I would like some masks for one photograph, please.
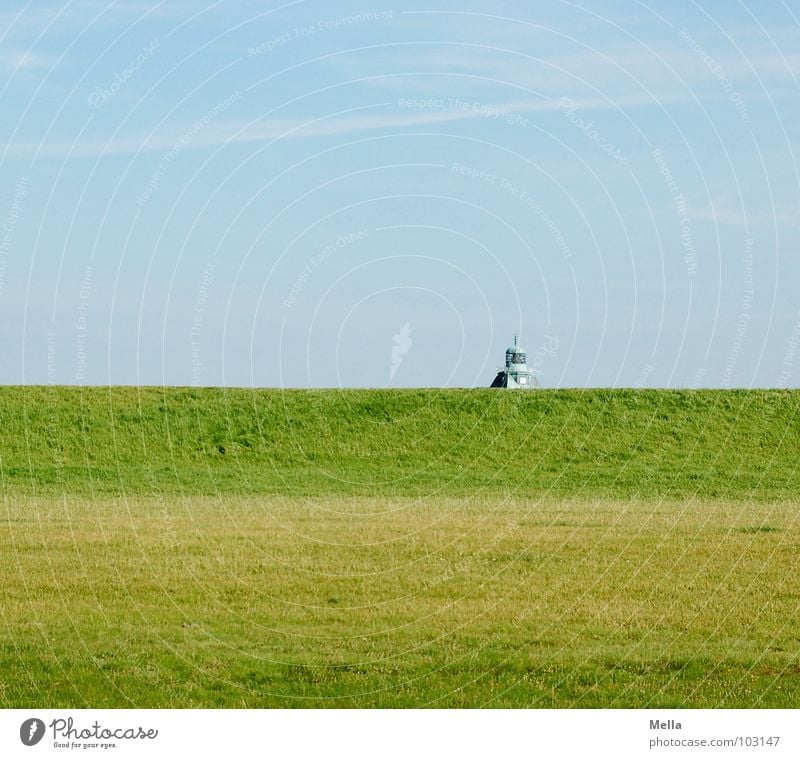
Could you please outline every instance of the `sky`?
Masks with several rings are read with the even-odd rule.
[[[800,3],[778,0],[659,3],[598,1],[395,3],[219,0],[4,2],[0,11],[0,384],[165,385],[272,387],[488,387],[516,333],[543,387],[800,387],[800,80]]]

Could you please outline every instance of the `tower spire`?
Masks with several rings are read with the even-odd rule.
[[[505,351],[505,368],[499,368],[497,375],[491,385],[493,387],[511,388],[532,389],[539,386],[533,370],[529,369],[527,365],[527,357],[525,351],[519,344],[519,335],[514,333],[514,344]]]

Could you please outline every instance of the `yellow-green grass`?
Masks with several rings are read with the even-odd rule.
[[[407,707],[796,707],[800,701],[800,524],[798,501],[699,499],[541,498],[497,493],[426,498],[383,496],[182,495],[94,497],[71,494],[29,496],[6,489],[0,514],[0,705],[7,707]]]

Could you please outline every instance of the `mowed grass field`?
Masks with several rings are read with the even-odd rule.
[[[800,553],[798,392],[545,391],[525,394],[484,391],[350,391],[306,392],[163,389],[1,388],[0,393],[0,556],[0,706],[13,707],[796,707],[800,701]]]

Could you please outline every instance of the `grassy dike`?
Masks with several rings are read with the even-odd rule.
[[[386,496],[455,495],[479,492],[536,496],[636,498],[793,499],[800,490],[800,392],[778,391],[563,390],[519,393],[484,390],[251,390],[241,389],[4,387],[0,389],[0,473],[3,491],[16,494],[149,495],[177,494],[346,495]]]
[[[0,708],[123,707],[797,707],[800,696],[800,552],[798,392],[549,391],[518,393],[482,390],[313,391],[129,388],[5,387],[0,396]]]

